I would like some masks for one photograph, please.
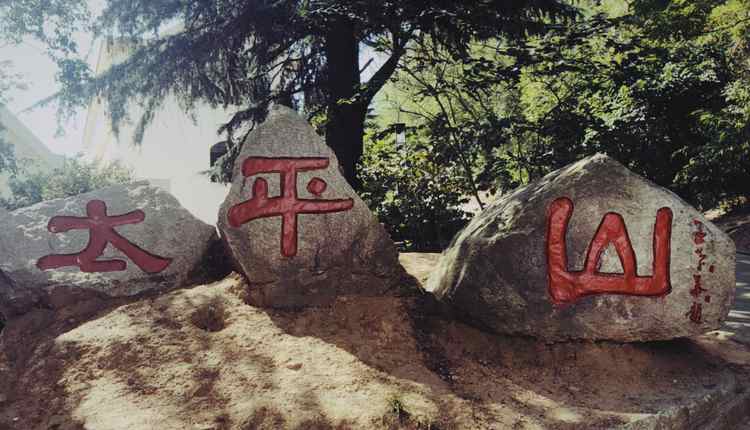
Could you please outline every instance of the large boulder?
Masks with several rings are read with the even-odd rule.
[[[47,201],[0,215],[0,309],[7,318],[20,315],[35,307],[65,306],[67,298],[77,299],[88,294],[100,297],[120,297],[170,289],[185,284],[202,269],[200,265],[212,242],[218,240],[215,228],[196,219],[170,194],[145,182],[117,185],[72,197]]]
[[[399,265],[397,249],[383,227],[342,176],[336,156],[306,121],[292,110],[278,106],[272,109],[266,121],[248,136],[234,166],[232,186],[225,201],[220,208],[218,226],[237,267],[245,276],[250,284],[249,301],[256,305],[283,308],[326,305],[340,295],[380,296],[396,287],[403,273],[403,268]]]
[[[702,214],[672,193],[642,178],[607,156],[595,155],[556,171],[495,201],[481,213],[456,237],[428,282],[428,289],[470,321],[499,333],[534,336],[549,341],[572,339],[606,339],[620,341],[660,340],[697,334],[717,328],[730,311],[735,289],[735,247],[727,235],[704,218]]]

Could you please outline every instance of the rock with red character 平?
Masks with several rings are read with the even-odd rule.
[[[391,293],[398,287],[404,272],[399,263],[396,247],[381,224],[348,184],[341,173],[336,156],[304,118],[288,108],[277,106],[271,110],[266,121],[246,138],[234,167],[232,188],[220,209],[218,225],[223,239],[238,269],[249,280],[249,302],[262,306],[285,308],[327,305],[339,296],[352,295],[374,296]]]
[[[639,176],[605,155],[594,155],[556,171],[493,202],[457,235],[428,284],[428,289],[468,320],[498,333],[534,336],[549,341],[580,339],[628,341],[662,340],[699,334],[718,328],[730,311],[735,289],[735,248],[730,238],[679,197]]]
[[[141,293],[162,291],[185,285],[198,273],[211,244],[218,239],[216,229],[194,217],[170,194],[145,182],[108,187],[72,197],[47,201],[0,215],[0,310],[7,319],[21,315],[35,307],[47,308],[67,305],[66,297],[74,301],[87,296],[105,298],[137,295]]]

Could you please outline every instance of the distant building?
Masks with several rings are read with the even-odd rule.
[[[29,128],[25,125],[11,112],[4,106],[0,106],[0,123],[4,129],[0,133],[5,141],[9,143],[13,146],[16,159],[20,162],[26,162],[27,168],[31,171],[38,169],[52,169],[62,165],[64,157],[53,153],[33,134]],[[8,197],[10,192],[8,186],[8,174],[4,173],[0,175],[0,195]]]
[[[211,183],[207,175],[201,174],[210,168],[211,147],[222,139],[216,132],[219,126],[231,119],[231,112],[204,106],[197,108],[192,117],[184,112],[175,97],[167,97],[146,131],[141,146],[133,146],[134,124],[123,124],[120,128],[119,140],[112,130],[110,118],[103,103],[95,101],[89,105],[84,133],[84,154],[88,159],[106,162],[118,160],[132,169],[137,178],[148,180],[172,193],[192,213],[206,222],[215,223],[219,206],[229,189],[221,184]],[[102,43],[95,73],[102,73],[111,66],[126,59],[130,51],[126,43]],[[142,111],[137,106],[127,113],[133,122],[138,120]]]

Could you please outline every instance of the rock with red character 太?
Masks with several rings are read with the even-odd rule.
[[[0,310],[7,319],[19,316],[36,307],[47,308],[61,307],[88,296],[100,298],[130,296],[148,292],[158,292],[185,285],[201,270],[201,265],[212,243],[218,240],[215,227],[206,224],[194,217],[170,194],[145,182],[137,182],[104,188],[76,196],[47,201],[0,215]]]
[[[336,156],[304,118],[288,108],[276,106],[269,113],[267,120],[247,137],[235,164],[231,189],[220,210],[218,225],[223,239],[238,269],[249,280],[249,302],[261,306],[287,308],[327,305],[339,296],[352,295],[373,296],[387,294],[397,288],[404,272],[398,261],[397,249],[383,227],[342,176]]]
[[[735,289],[735,248],[730,238],[679,197],[639,176],[606,155],[595,155],[560,169],[495,201],[482,212],[456,237],[428,282],[428,289],[465,319],[497,333],[532,336],[549,341],[576,339],[631,341],[663,340],[699,334],[718,328],[730,311]]]

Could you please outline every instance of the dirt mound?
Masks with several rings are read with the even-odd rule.
[[[606,428],[641,422],[662,412],[731,390],[740,392],[748,387],[748,352],[714,335],[703,339],[641,344],[580,343],[544,344],[531,339],[493,336],[440,315],[428,298],[340,298],[329,308],[282,312],[256,308],[245,304],[246,287],[238,277],[232,276],[220,282],[127,303],[114,304],[83,321],[46,309],[8,327],[3,335],[5,397],[1,399],[0,429],[301,429],[561,429]],[[434,258],[406,256],[407,270],[424,272]]]

